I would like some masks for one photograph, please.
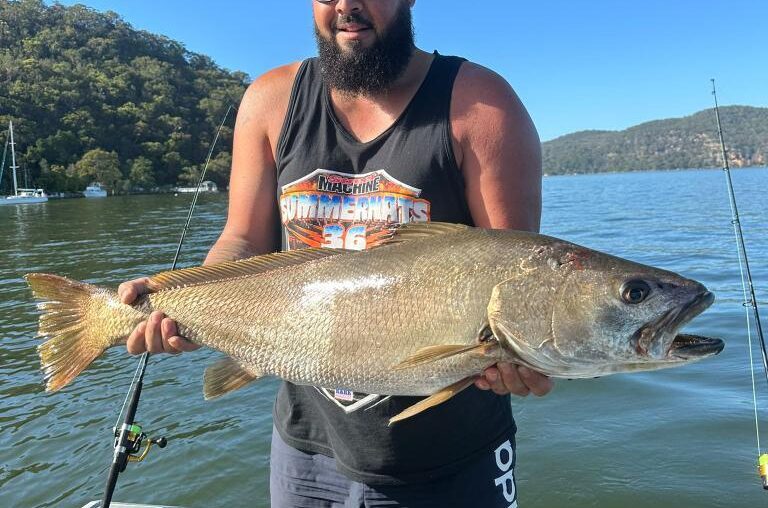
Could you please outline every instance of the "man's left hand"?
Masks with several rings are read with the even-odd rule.
[[[527,396],[530,392],[537,396],[543,396],[550,392],[554,386],[554,382],[548,377],[526,367],[504,362],[500,362],[495,365],[486,369],[483,374],[475,383],[478,388],[484,390],[492,390],[495,394],[504,395],[511,393],[520,396]]]

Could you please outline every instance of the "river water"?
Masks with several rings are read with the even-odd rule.
[[[575,381],[560,380],[549,397],[512,400],[518,424],[518,489],[520,507],[729,507],[768,506],[768,500],[756,472],[757,449],[743,297],[724,175],[716,170],[545,177],[542,232],[645,263],[676,271],[705,283],[717,296],[716,304],[686,328],[693,333],[723,337],[727,348],[716,358],[679,369]],[[100,497],[111,456],[111,432],[137,362],[123,350],[111,350],[62,392],[44,394],[35,339],[37,311],[21,276],[28,272],[51,272],[106,286],[169,268],[191,196],[160,195],[53,201],[46,204],[0,207],[0,501],[2,507],[77,507]],[[202,372],[218,355],[205,351],[175,357],[152,357],[137,418],[153,436],[167,436],[168,448],[153,451],[146,463],[131,464],[120,480],[114,500],[195,507],[220,506],[267,507],[268,453],[275,380],[265,380],[215,401],[205,402],[201,396]],[[734,170],[733,177],[759,302],[768,309],[768,169]],[[199,264],[224,223],[226,195],[202,196],[184,249],[181,266]],[[768,391],[762,371],[757,371],[759,420],[768,430]]]

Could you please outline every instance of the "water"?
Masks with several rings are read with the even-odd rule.
[[[741,286],[724,177],[720,170],[549,177],[544,182],[543,232],[636,260],[674,270],[704,282],[718,297],[716,304],[687,328],[693,333],[724,337],[728,347],[715,359],[679,369],[578,381],[559,381],[550,396],[512,401],[518,424],[518,488],[521,508],[616,506],[631,508],[670,506],[725,507],[767,506],[768,493],[761,490],[755,464],[757,452]],[[52,201],[47,204],[0,208],[0,480],[0,505],[18,507],[80,506],[101,495],[111,454],[111,432],[137,362],[122,350],[111,351],[60,393],[43,394],[35,337],[37,313],[21,275],[34,271],[54,272],[98,284],[111,285],[169,267],[190,197],[165,195],[87,200]],[[189,506],[267,506],[268,454],[272,404],[277,382],[269,379],[210,403],[201,400],[202,371],[218,356],[211,352],[152,358],[138,417],[152,436],[167,436],[170,445],[164,450],[154,450],[144,464],[131,464],[121,477],[115,500]],[[768,310],[768,169],[735,170],[733,176],[759,301]],[[203,196],[183,251],[182,266],[200,263],[224,223],[226,196]],[[762,372],[758,372],[762,422],[768,430],[768,394]]]

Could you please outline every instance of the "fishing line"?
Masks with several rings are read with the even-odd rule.
[[[758,453],[758,470],[761,477],[764,489],[768,490],[768,454],[762,454],[760,447],[758,412],[755,376],[755,367],[752,352],[753,347],[749,310],[751,306],[756,332],[758,337],[766,382],[768,382],[768,354],[761,324],[757,300],[750,268],[732,182],[727,150],[725,145],[715,87],[715,80],[711,78],[715,114],[723,161],[723,170],[726,176],[730,206],[732,215],[732,223],[736,237],[741,278],[744,298],[743,303],[746,313],[749,355],[751,367],[752,383]]]
[[[186,234],[189,228],[200,191],[201,186],[208,168],[214,149],[220,135],[221,130],[232,109],[237,109],[232,105],[230,105],[220,123],[209,149],[204,167],[199,177],[193,199],[190,205],[185,223],[170,269],[175,271]],[[147,364],[149,353],[145,353],[141,356],[135,372],[119,414],[115,426],[116,429],[119,424],[119,422],[125,410],[131,393],[131,389],[135,386],[137,378],[142,377]]]
[[[121,408],[115,428],[115,437],[113,458],[108,475],[103,497],[100,506],[109,508],[119,474],[124,471],[129,460],[140,461],[146,456],[152,444],[156,444],[162,448],[167,444],[164,437],[157,439],[150,439],[139,456],[142,440],[147,438],[140,426],[136,425],[134,419],[143,385],[143,381],[150,354],[146,351],[141,357],[124,402]],[[231,111],[236,108],[230,104],[220,123],[209,149],[206,161],[198,179],[196,190],[189,208],[186,220],[172,263],[171,270],[176,269],[177,264],[184,240],[188,231],[204,178],[221,131]]]

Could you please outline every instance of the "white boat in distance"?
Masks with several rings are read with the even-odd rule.
[[[95,182],[90,185],[89,184],[83,192],[84,198],[102,198],[107,197],[107,191],[102,187],[100,183]]]
[[[211,181],[203,181],[200,185],[200,192],[218,192],[218,188],[216,183]],[[189,187],[176,187],[172,189],[174,191],[178,193],[193,193],[197,191],[197,186],[191,186]]]
[[[9,137],[6,143],[6,150],[9,143],[11,148],[13,181],[14,194],[9,196],[0,197],[0,205],[25,204],[43,203],[48,201],[48,197],[43,189],[19,188],[17,182],[17,176],[16,172],[17,168],[15,156],[15,145],[13,135],[13,128],[12,121],[9,121]],[[2,164],[4,167],[6,151],[4,149]],[[0,170],[0,178],[3,173]]]

